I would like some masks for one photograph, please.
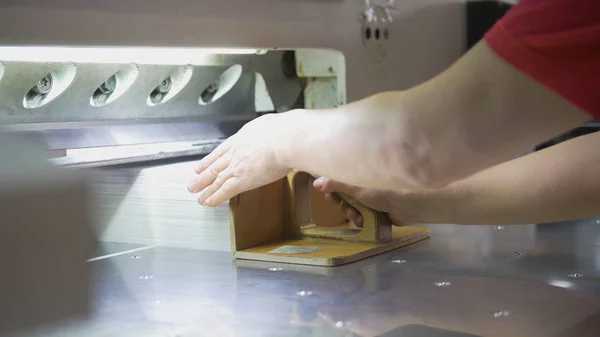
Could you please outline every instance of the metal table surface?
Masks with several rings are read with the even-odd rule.
[[[29,336],[143,336],[147,337],[232,336],[433,336],[441,337],[468,336],[600,336],[600,219],[589,219],[575,222],[540,225],[487,227],[465,227],[450,225],[432,226],[432,238],[418,244],[349,265],[329,268],[233,260],[229,253],[164,247],[148,247],[120,244],[105,244],[92,262],[94,277],[93,313],[89,319],[25,334]]]

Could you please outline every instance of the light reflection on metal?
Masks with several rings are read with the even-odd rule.
[[[234,55],[264,54],[264,52],[256,49],[236,48],[163,48],[143,47],[139,48],[131,47],[39,47],[29,46],[25,47],[7,46],[0,46],[0,58],[4,61],[33,62],[66,62],[89,63],[129,63],[163,65],[203,65],[206,58],[217,54]]]
[[[500,310],[502,311],[498,311],[492,312],[492,316],[495,318],[509,317],[508,316],[510,315],[510,311],[504,310]]]
[[[574,287],[574,285],[572,282],[568,281],[555,279],[552,279],[548,281],[548,285],[549,284],[556,287],[570,289]]]
[[[313,292],[311,291],[301,291],[297,292],[297,295],[302,297],[311,296],[313,295]]]
[[[389,23],[393,22],[392,12],[396,10],[394,0],[364,0],[361,14],[359,18],[362,23]]]

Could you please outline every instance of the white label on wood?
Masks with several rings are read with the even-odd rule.
[[[310,254],[322,249],[322,247],[318,246],[297,246],[285,245],[287,246],[282,246],[268,252],[268,254]]]

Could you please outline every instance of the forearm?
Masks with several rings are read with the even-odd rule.
[[[508,65],[491,52],[484,43],[480,43],[459,61],[437,77],[407,91],[383,93],[339,108],[321,111],[297,111],[298,133],[285,144],[285,162],[294,168],[330,177],[339,181],[364,187],[394,189],[439,187],[468,176],[485,168],[515,157],[541,142],[590,118],[586,114]]]
[[[382,188],[391,184],[395,186],[410,187],[419,186],[418,181],[405,172],[403,164],[407,160],[397,160],[407,155],[398,155],[403,150],[396,145],[404,140],[402,128],[406,115],[399,112],[399,100],[401,92],[377,94],[366,99],[334,109],[324,110],[302,110],[289,112],[289,121],[285,124],[293,124],[289,137],[282,142],[280,151],[287,167],[309,172],[321,176],[331,177],[338,181],[357,186]]]
[[[405,209],[416,222],[435,223],[480,224],[521,224],[563,221],[600,215],[600,153],[597,149],[600,145],[600,133],[580,137],[540,151],[495,166],[439,190],[417,193],[396,199],[397,207]]]

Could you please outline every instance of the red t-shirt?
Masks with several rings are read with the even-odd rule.
[[[600,118],[600,0],[522,0],[501,18],[485,36],[486,42],[497,55],[524,73],[596,118]]]

